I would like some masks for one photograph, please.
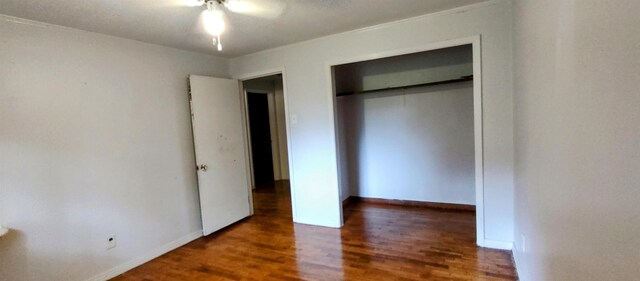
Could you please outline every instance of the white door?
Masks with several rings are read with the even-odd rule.
[[[247,170],[245,137],[239,85],[237,80],[191,75],[190,78],[192,123],[194,138],[200,202],[204,235],[208,235],[237,221],[250,215],[249,190],[249,180]]]

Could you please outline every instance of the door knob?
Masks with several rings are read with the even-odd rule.
[[[202,164],[198,167],[196,168],[198,168],[204,172],[206,172],[208,168],[208,166],[204,164]]]

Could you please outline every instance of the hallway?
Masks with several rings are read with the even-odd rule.
[[[452,211],[415,207],[394,206],[357,202],[345,207],[345,226],[340,229],[326,228],[292,223],[291,204],[288,181],[281,181],[254,189],[255,215],[207,237],[203,237],[113,279],[118,280],[459,280],[516,280],[510,252],[475,247],[475,213],[464,211]]]

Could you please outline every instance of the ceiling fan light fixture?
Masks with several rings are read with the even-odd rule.
[[[222,51],[222,46],[221,41],[219,36],[215,37],[214,37],[212,41],[214,46],[216,46],[218,50],[218,51]]]
[[[257,10],[257,7],[253,4],[244,0],[183,0],[186,5],[194,7],[197,6],[202,6],[206,5],[206,10],[202,12],[201,19],[202,23],[206,32],[214,36],[213,40],[213,45],[216,46],[218,51],[222,51],[221,35],[225,30],[224,9],[227,9],[232,12],[237,12],[249,14]]]
[[[216,8],[208,9],[203,12],[203,23],[206,31],[212,35],[216,36],[220,36],[224,32],[225,28],[225,24],[222,11]]]

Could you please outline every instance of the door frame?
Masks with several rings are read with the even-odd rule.
[[[464,45],[471,45],[473,56],[473,96],[474,114],[475,186],[476,216],[476,242],[478,246],[485,247],[489,246],[492,247],[491,242],[486,240],[484,227],[485,223],[484,192],[484,175],[483,130],[482,95],[482,71],[481,34],[469,37],[436,42],[423,46],[379,52],[333,60],[326,62],[325,67],[325,78],[330,88],[328,91],[330,100],[329,109],[333,127],[332,133],[335,144],[336,175],[338,175],[338,191],[340,195],[343,187],[339,181],[341,168],[340,162],[337,156],[339,149],[339,142],[337,129],[336,106],[337,99],[336,99],[334,75],[334,66],[396,56],[423,52]],[[343,215],[342,204],[339,204],[341,225],[343,224]]]
[[[247,92],[243,85],[244,81],[280,74],[281,74],[284,105],[285,117],[286,122],[284,127],[286,135],[287,143],[286,149],[287,155],[287,160],[289,164],[289,173],[290,189],[292,216],[295,222],[297,216],[295,194],[295,181],[293,164],[291,165],[292,154],[291,143],[291,129],[289,119],[289,107],[286,74],[285,66],[242,75],[233,78],[238,80],[240,91],[241,100],[244,121],[243,123],[246,139],[245,147],[248,151],[247,155],[248,169],[252,169],[252,161],[250,154],[250,135],[248,115]],[[252,170],[247,170],[250,174],[249,191],[251,195],[250,200],[251,209],[250,211],[252,215],[254,214],[252,188],[254,182]],[[283,148],[279,147],[280,152]],[[279,126],[278,130],[282,129]]]

